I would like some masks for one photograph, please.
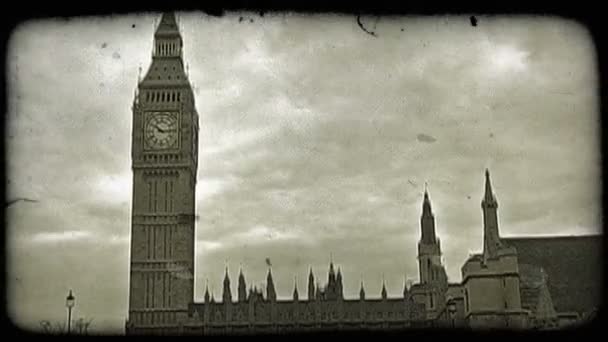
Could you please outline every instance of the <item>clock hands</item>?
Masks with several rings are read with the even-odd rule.
[[[165,133],[172,132],[176,131],[176,129],[164,129],[160,128],[160,126],[158,125],[153,126],[161,133]]]

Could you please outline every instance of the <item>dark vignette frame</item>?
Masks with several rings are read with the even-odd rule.
[[[528,14],[557,16],[577,21],[588,29],[595,44],[599,76],[600,114],[598,118],[598,127],[601,139],[600,150],[602,166],[605,162],[606,140],[603,131],[605,120],[603,115],[606,107],[606,97],[601,87],[606,83],[606,66],[603,62],[606,58],[605,37],[602,33],[604,20],[600,6],[584,6],[578,3],[539,2],[529,3],[525,5],[509,2],[480,3],[476,4],[457,2],[442,6],[425,4],[424,2],[403,2],[399,4],[376,0],[368,3],[348,3],[336,2],[331,4],[321,1],[312,1],[288,4],[283,1],[268,1],[263,4],[252,4],[246,1],[226,1],[222,2],[204,1],[199,3],[192,1],[151,2],[134,4],[125,2],[82,2],[66,3],[48,2],[29,6],[25,3],[17,3],[3,11],[1,20],[2,34],[0,41],[3,49],[3,87],[0,99],[2,106],[8,109],[7,92],[8,74],[6,58],[12,32],[21,22],[52,17],[65,17],[122,14],[138,12],[160,12],[170,10],[186,11],[191,10],[198,10],[214,16],[223,16],[225,12],[240,11],[247,11],[262,21],[265,12],[296,12],[305,14],[332,13],[352,15],[361,29],[361,34],[377,35],[360,21],[360,15],[372,16],[395,15],[463,15],[471,29],[484,24],[477,19],[476,15]],[[594,320],[576,328],[565,330],[543,332],[525,331],[520,332],[506,331],[483,332],[468,330],[444,330],[440,329],[420,330],[411,330],[396,332],[347,332],[295,334],[296,337],[315,338],[323,335],[329,337],[355,337],[372,338],[399,337],[419,339],[448,337],[455,338],[461,334],[467,338],[475,337],[490,338],[546,337],[551,338],[558,335],[569,337],[599,333],[606,315],[605,305],[601,305],[599,312]],[[21,330],[11,322],[7,311],[6,262],[2,263],[4,272],[0,272],[0,291],[3,295],[2,328],[5,335],[16,336],[37,335],[31,332]],[[8,118],[5,109],[0,152],[3,162],[0,171],[5,180],[0,183],[0,191],[4,194],[5,200],[1,213],[2,223],[6,223],[5,212],[8,202],[6,188],[6,168],[7,160],[6,139],[8,135],[4,123]],[[606,211],[605,172],[603,168],[601,182],[602,192],[602,210]],[[0,243],[5,247],[6,239],[5,234],[0,234]],[[6,248],[2,249],[2,260],[7,261]],[[604,273],[599,277],[604,285]],[[602,293],[602,304],[605,304],[605,297]],[[604,256],[607,249],[603,248]]]

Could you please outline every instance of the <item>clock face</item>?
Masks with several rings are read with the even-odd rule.
[[[171,149],[178,148],[178,138],[179,134],[178,129],[178,124],[177,113],[165,112],[148,114],[148,119],[145,128],[145,141],[148,148],[155,149]]]

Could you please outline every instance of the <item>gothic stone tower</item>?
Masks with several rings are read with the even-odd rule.
[[[422,214],[420,219],[421,237],[418,246],[418,252],[419,274],[420,282],[412,290],[412,298],[417,302],[425,304],[428,318],[433,319],[437,313],[441,311],[445,302],[445,294],[447,290],[447,275],[441,261],[441,253],[440,240],[437,238],[435,228],[435,218],[432,209],[427,189],[425,188],[422,210]]]
[[[516,249],[505,244],[501,239],[499,234],[497,208],[498,203],[493,193],[491,185],[489,171],[486,169],[485,180],[485,192],[481,205],[483,214],[484,242],[482,254],[473,255],[466,261],[461,270],[462,274],[462,284],[465,296],[465,318],[470,326],[474,328],[521,328],[526,326],[527,314],[521,306],[518,261]]]
[[[194,270],[195,204],[195,192],[197,173],[198,115],[196,111],[192,88],[185,73],[182,55],[182,38],[173,13],[164,13],[155,33],[151,64],[143,80],[139,82],[133,105],[132,158],[133,180],[129,307],[129,317],[127,323],[127,333],[159,333],[159,328],[169,332],[177,328],[179,322],[185,320],[189,303],[193,302]]]

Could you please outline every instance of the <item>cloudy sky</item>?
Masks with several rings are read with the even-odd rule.
[[[584,26],[560,18],[480,17],[477,27],[471,26],[468,17],[404,17],[362,18],[362,24],[376,35],[364,33],[353,16],[312,16],[235,13],[219,18],[199,13],[179,14],[190,78],[194,85],[201,121],[197,203],[196,298],[202,298],[206,278],[218,298],[226,262],[234,280],[242,264],[249,283],[263,284],[267,257],[271,260],[279,297],[291,296],[295,278],[302,293],[310,265],[325,280],[330,253],[344,274],[346,296],[356,296],[362,278],[368,294],[379,296],[383,276],[390,296],[401,295],[405,278],[417,281],[416,247],[424,181],[428,185],[450,280],[460,280],[460,267],[469,253],[482,249],[481,201],[485,168],[489,167],[498,201],[502,235],[590,234],[600,232],[600,187],[598,95],[594,44]],[[75,317],[94,318],[93,328],[98,331],[122,331],[127,312],[131,177],[130,162],[131,105],[140,67],[145,72],[150,62],[156,14],[23,22],[13,33],[9,48],[8,179],[9,199],[30,198],[7,207],[9,315],[21,326],[36,327],[39,320],[64,321],[66,292],[72,287],[76,296]]]

